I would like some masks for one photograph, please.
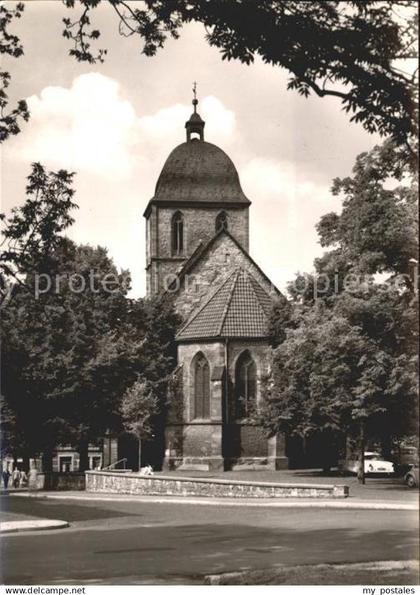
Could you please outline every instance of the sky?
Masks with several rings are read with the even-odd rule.
[[[71,15],[61,2],[27,1],[23,17],[13,30],[22,40],[25,53],[20,59],[4,59],[2,69],[11,71],[10,102],[26,97],[31,113],[30,122],[22,124],[22,132],[4,143],[1,158],[1,210],[6,212],[24,202],[26,178],[32,162],[39,161],[50,170],[62,168],[75,172],[76,201],[79,207],[67,235],[79,243],[105,246],[118,267],[131,270],[133,297],[145,295],[145,222],[142,214],[154,191],[156,181],[166,159],[173,148],[185,140],[184,123],[191,113],[192,83],[197,80],[199,112],[206,122],[204,139],[221,147],[231,158],[237,168],[243,190],[252,203],[250,210],[250,254],[281,290],[299,272],[310,271],[315,257],[323,252],[318,242],[315,225],[324,213],[340,210],[340,199],[329,192],[333,178],[350,175],[356,155],[372,148],[381,139],[364,131],[360,124],[351,124],[336,98],[301,97],[294,91],[287,91],[288,71],[264,64],[258,59],[250,67],[235,61],[222,61],[219,51],[206,43],[204,28],[196,23],[184,26],[179,40],[169,40],[154,58],[141,55],[141,39],[120,37],[114,11],[105,4],[91,15],[102,34],[97,46],[108,48],[105,64],[80,64],[68,56],[69,42],[62,37],[62,18]]]

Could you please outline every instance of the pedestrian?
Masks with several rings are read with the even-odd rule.
[[[18,488],[20,483],[21,474],[19,469],[17,468],[19,467],[15,467],[12,473],[12,483],[14,488]]]
[[[3,470],[2,475],[4,487],[5,490],[7,490],[10,477],[11,474],[10,473],[8,468],[7,468]]]
[[[26,473],[23,469],[21,472],[20,482],[19,487],[26,487],[28,483],[28,478]]]
[[[36,466],[31,464],[28,475],[28,488],[31,489],[36,490],[38,487],[38,481],[37,476],[38,478],[38,472],[36,468]]]

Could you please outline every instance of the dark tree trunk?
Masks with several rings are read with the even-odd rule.
[[[140,437],[138,437],[138,468],[139,472],[142,466],[142,441]]]
[[[23,470],[27,473],[29,472],[30,468],[30,457],[28,452],[26,450],[23,454]]]
[[[42,472],[48,474],[48,473],[52,473],[53,469],[53,455],[52,450],[44,450],[42,454]]]
[[[359,446],[359,462],[358,475],[357,475],[359,483],[365,485],[365,446],[366,442],[365,431],[365,424],[362,420],[360,427]]]
[[[346,464],[348,456],[347,454],[348,448],[348,437],[346,433],[340,435],[339,439],[338,456],[338,469],[340,473],[345,473],[346,469]]]
[[[387,460],[389,460],[392,456],[392,439],[390,435],[386,433],[386,435],[382,437],[381,444],[381,453],[383,457]]]
[[[322,467],[323,473],[327,474],[331,472],[331,469],[334,465],[334,460],[336,457],[336,442],[335,437],[332,432],[324,431],[320,437],[320,444],[322,460]]]
[[[84,472],[89,469],[89,458],[88,454],[89,442],[86,437],[82,437],[79,442],[78,450],[79,456],[79,471]]]

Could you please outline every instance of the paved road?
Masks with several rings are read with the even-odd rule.
[[[281,564],[311,564],[325,562],[354,562],[378,560],[402,560],[416,558],[417,512],[327,510],[259,509],[195,506],[184,504],[154,504],[150,503],[44,500],[2,496],[2,507],[13,513],[71,521],[71,528],[54,531],[4,536],[2,540],[3,582],[10,584],[51,584],[55,583],[112,584],[200,583],[205,574],[251,569],[262,569]]]

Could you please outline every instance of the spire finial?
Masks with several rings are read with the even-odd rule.
[[[197,84],[195,80],[193,83],[193,93],[194,97],[192,103],[194,107],[194,113],[197,113],[197,109],[196,108],[198,103],[197,94]]]
[[[186,122],[185,126],[187,133],[187,141],[195,140],[195,135],[193,138],[193,134],[198,135],[200,140],[204,142],[204,129],[205,123],[197,112],[198,99],[197,98],[197,84],[194,80],[192,88],[193,94],[193,98],[192,102],[194,109],[193,114],[191,114],[190,119]]]

